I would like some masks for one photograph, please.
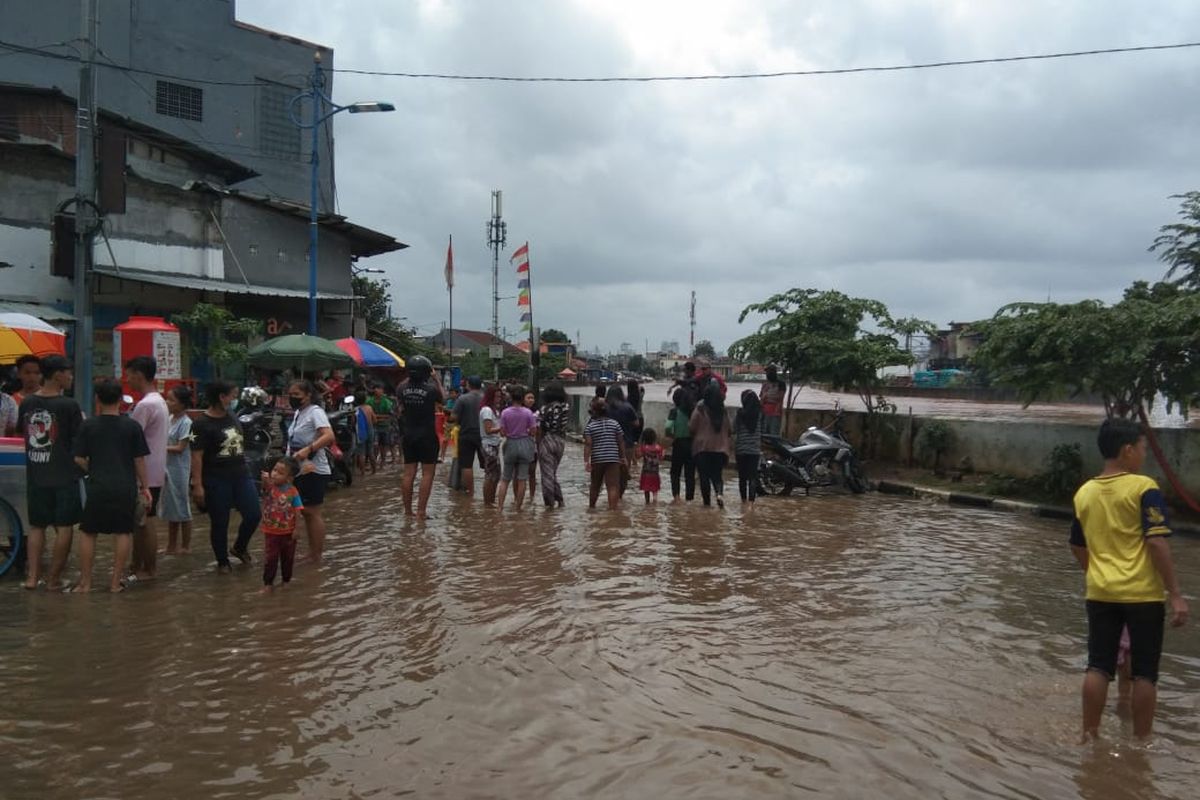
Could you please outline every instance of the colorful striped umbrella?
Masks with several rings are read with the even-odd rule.
[[[0,364],[11,364],[20,356],[32,354],[40,357],[55,354],[65,355],[65,334],[51,325],[29,314],[11,312],[0,314]]]
[[[354,338],[345,338],[335,341],[336,345],[353,358],[358,366],[373,368],[402,368],[406,365],[404,359],[382,345],[364,339]]]

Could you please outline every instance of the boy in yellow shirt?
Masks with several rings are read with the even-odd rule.
[[[1071,551],[1086,573],[1086,604],[1088,620],[1088,664],[1082,691],[1082,723],[1084,740],[1096,738],[1107,699],[1108,686],[1115,674],[1122,629],[1128,627],[1131,649],[1130,657],[1133,682],[1132,711],[1135,737],[1147,737],[1151,732],[1157,696],[1156,689],[1166,613],[1164,594],[1169,602],[1171,626],[1184,625],[1189,611],[1178,585],[1167,538],[1171,535],[1165,502],[1155,480],[1139,474],[1146,458],[1146,441],[1138,425],[1127,419],[1109,418],[1100,426],[1098,445],[1105,462],[1103,471],[1080,488],[1074,498],[1075,517],[1070,536]]]

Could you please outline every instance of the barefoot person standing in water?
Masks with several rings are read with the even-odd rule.
[[[326,523],[323,517],[323,501],[332,471],[326,448],[333,444],[335,439],[328,417],[320,404],[320,396],[315,386],[308,380],[295,380],[289,387],[289,404],[296,412],[288,429],[287,453],[299,463],[299,473],[293,481],[303,503],[302,516],[304,520],[308,546],[307,561],[319,565],[322,561],[326,531]]]
[[[192,422],[186,411],[192,401],[192,391],[185,385],[176,385],[169,390],[165,398],[171,415],[168,433],[167,456],[164,485],[162,495],[162,517],[168,524],[168,542],[165,554],[190,553],[192,526],[192,516],[189,497],[189,486],[191,466],[190,445],[192,434]]]
[[[193,498],[202,514],[207,512],[210,522],[210,540],[219,574],[232,572],[229,556],[231,552],[245,563],[249,563],[248,544],[259,523],[261,515],[257,494],[246,464],[243,432],[238,421],[231,413],[237,397],[237,388],[228,381],[217,379],[206,386],[204,391],[207,408],[194,422],[192,427],[190,481]],[[235,509],[239,512],[241,519],[233,550],[228,547],[228,530],[231,512]]]
[[[432,489],[441,448],[441,444],[436,429],[437,405],[445,401],[445,392],[428,358],[418,355],[407,360],[409,378],[398,387],[398,395],[403,414],[404,434],[403,438],[404,468],[402,491],[406,516],[413,516],[413,492],[418,466],[422,469],[416,512],[417,519],[427,520],[427,505]]]
[[[152,501],[149,474],[146,462],[151,453],[142,426],[131,417],[122,416],[120,410],[123,394],[122,386],[113,379],[105,379],[94,387],[100,413],[84,422],[74,446],[74,460],[86,474],[87,498],[80,525],[83,535],[80,550],[81,579],[76,591],[91,592],[97,535],[111,535],[115,537],[110,587],[111,592],[122,592],[122,573],[131,552],[138,498],[148,507]]]
[[[1157,697],[1156,687],[1167,612],[1172,626],[1182,626],[1188,618],[1188,605],[1180,591],[1167,538],[1171,535],[1165,501],[1154,479],[1138,474],[1146,457],[1146,439],[1134,421],[1110,417],[1101,425],[1098,437],[1099,450],[1104,459],[1104,470],[1081,487],[1074,497],[1075,518],[1070,535],[1071,550],[1086,574],[1086,606],[1088,622],[1088,658],[1082,693],[1082,724],[1084,740],[1097,739],[1110,681],[1115,677],[1122,630],[1128,628],[1130,647],[1129,663],[1133,683],[1132,708],[1134,735],[1142,739],[1151,733]]]
[[[47,528],[54,527],[56,534],[48,578],[49,589],[62,590],[61,577],[71,549],[74,525],[78,523],[82,511],[78,468],[73,458],[74,443],[83,422],[82,410],[75,400],[63,395],[74,384],[71,363],[64,356],[50,355],[41,361],[42,386],[32,395],[24,397],[20,405],[18,415],[20,434],[25,440],[27,495],[27,512],[31,528],[27,544],[28,549],[26,589],[36,589],[39,583]]]

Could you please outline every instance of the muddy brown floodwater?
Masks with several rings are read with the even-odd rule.
[[[5,622],[0,631],[0,796],[7,798],[576,798],[741,798],[774,797],[1195,799],[1200,771],[1200,640],[1195,626],[1167,633],[1156,739],[1147,747],[1131,743],[1128,724],[1110,712],[1100,746],[1077,745],[1077,696],[1084,646],[1081,577],[1067,552],[1063,524],[876,495],[767,499],[749,521],[732,502],[729,512],[628,502],[622,513],[585,513],[578,449],[563,468],[569,491],[566,511],[495,514],[437,488],[426,527],[404,522],[393,471],[330,497],[329,563],[321,570],[302,566],[288,590],[260,597],[257,569],[216,577],[200,554],[167,560],[162,578],[121,595],[65,596],[22,592],[13,579],[2,582]],[[1200,542],[1174,540],[1185,590],[1200,586]]]

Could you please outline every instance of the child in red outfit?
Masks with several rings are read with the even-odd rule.
[[[644,494],[647,505],[653,500],[657,502],[657,495],[661,488],[660,466],[664,455],[664,450],[662,446],[657,444],[657,436],[655,430],[647,427],[643,432],[637,454],[642,460],[641,473],[639,487]]]
[[[290,582],[293,570],[296,547],[294,535],[298,517],[304,506],[299,494],[292,482],[299,470],[298,463],[292,457],[283,457],[278,460],[270,473],[263,473],[262,528],[265,535],[265,562],[263,576],[264,587],[263,592],[271,592],[277,567],[281,570],[283,584]]]

